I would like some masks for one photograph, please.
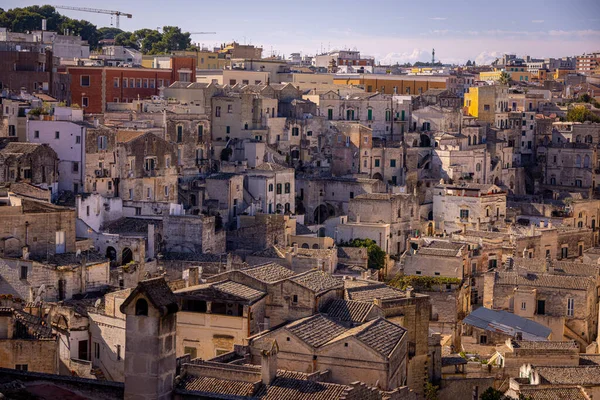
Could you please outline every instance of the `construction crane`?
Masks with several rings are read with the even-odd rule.
[[[82,7],[64,6],[54,6],[54,8],[59,9],[71,10],[103,14],[107,14],[111,15],[111,26],[112,24],[112,16],[115,16],[116,28],[120,29],[120,17],[123,16],[129,18],[127,19],[132,19],[132,14],[126,13],[120,11],[108,10],[89,8]]]

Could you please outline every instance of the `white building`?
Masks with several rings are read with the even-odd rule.
[[[245,188],[254,199],[260,201],[263,213],[280,213],[291,214],[295,213],[295,176],[294,169],[285,167],[274,163],[264,163],[251,170],[246,171]]]
[[[59,160],[58,170],[59,174],[58,191],[72,191],[76,193],[83,189],[85,170],[85,144],[86,132],[88,124],[83,121],[83,110],[74,109],[67,107],[55,107],[53,115],[47,120],[27,120],[27,141],[33,143],[46,143],[57,153]]]

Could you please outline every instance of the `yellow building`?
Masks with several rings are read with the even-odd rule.
[[[576,71],[575,70],[567,69],[557,69],[554,71],[553,78],[555,80],[563,79],[566,75],[576,73]]]
[[[508,107],[508,87],[503,85],[487,85],[489,86],[470,87],[469,92],[464,94],[464,105],[467,111],[468,115],[475,117],[479,120],[494,124],[496,119],[496,113],[506,112]]]
[[[342,75],[334,76],[333,83],[337,85],[350,85],[363,87],[366,92],[376,92],[388,94],[409,95],[418,95],[430,89],[447,89],[449,75],[435,76],[396,75],[357,74],[346,77]]]
[[[502,71],[500,70],[495,70],[493,71],[480,72],[479,75],[479,80],[484,81],[498,81],[500,78]]]
[[[206,50],[199,50],[189,51],[177,51],[173,52],[174,55],[183,56],[197,56],[197,69],[223,69],[231,64],[230,59],[231,58],[227,58],[225,54]]]
[[[523,81],[527,82],[531,80],[532,74],[528,72],[526,67],[522,66],[510,66],[505,69],[506,70],[496,69],[493,71],[484,72],[480,72],[479,79],[483,81],[499,81],[501,76],[502,72],[507,72],[510,76],[512,81]]]

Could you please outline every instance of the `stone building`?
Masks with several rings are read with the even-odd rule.
[[[497,353],[498,357],[496,363],[503,366],[505,375],[512,377],[518,377],[521,367],[525,364],[530,364],[534,363],[538,366],[579,366],[580,360],[579,345],[573,341],[566,341],[562,342],[552,341],[534,341],[507,339],[504,346],[500,347]]]
[[[167,215],[163,217],[163,239],[166,252],[187,253],[213,253],[220,254],[225,252],[226,248],[226,232],[216,226],[216,218],[203,215]]]
[[[320,369],[327,369],[331,371],[332,382],[346,384],[360,380],[371,386],[377,386],[384,390],[390,390],[406,384],[407,356],[408,349],[406,329],[395,323],[380,317],[368,317],[373,307],[367,303],[347,302],[337,302],[334,307],[328,309],[328,314],[319,314],[298,320],[272,331],[253,337],[249,342],[254,364],[259,361],[260,351],[266,344],[276,341],[279,345],[279,365],[285,369],[298,370],[310,373]],[[350,320],[335,318],[344,311],[350,315]],[[340,354],[346,355],[340,359]]]
[[[215,212],[223,218],[223,225],[229,228],[238,228],[237,216],[243,213],[247,204],[245,201],[246,191],[244,187],[244,176],[240,174],[223,173],[209,175],[206,179],[206,196],[202,205],[206,204],[210,214]]]
[[[434,188],[433,205],[433,218],[436,232],[451,232],[471,228],[478,229],[482,226],[502,225],[506,214],[506,193],[496,185],[467,183],[456,184],[440,184]]]
[[[211,141],[210,121],[206,115],[174,114],[169,114],[165,115],[165,139],[175,145],[177,154],[177,158],[171,161],[177,161],[176,164],[182,176],[204,173],[211,171]]]
[[[58,373],[58,338],[43,318],[18,309],[1,306],[0,311],[0,368],[13,368],[17,370],[56,374]]]
[[[21,142],[25,142],[27,137],[26,127],[27,121],[26,110],[31,107],[29,102],[21,100],[5,98],[1,98],[0,117],[0,137],[6,137]]]
[[[461,280],[470,274],[469,265],[469,256],[468,245],[461,243],[450,242],[439,240],[434,240],[430,241],[424,240],[421,243],[411,240],[410,247],[402,258],[404,275],[440,276],[443,277],[460,279]]]
[[[58,194],[58,166],[59,160],[56,153],[51,147],[46,144],[20,143],[10,143],[0,151],[0,182],[16,183],[14,182],[27,183],[44,189],[48,189],[54,194]]]
[[[598,302],[596,294],[598,284],[597,282],[595,268],[577,268],[577,264],[548,262],[542,269],[535,269],[535,263],[525,262],[526,268],[518,267],[514,270],[496,271],[485,274],[483,306],[496,310],[507,310],[517,315],[547,326],[552,332],[552,339],[560,341],[567,339],[577,341],[582,351],[592,343],[597,334],[598,318],[596,311]]]
[[[296,195],[294,170],[274,163],[267,162],[259,165],[254,169],[246,171],[244,182],[244,187],[252,197],[261,201],[262,212],[269,214],[291,214],[295,213],[296,207],[295,201]]]

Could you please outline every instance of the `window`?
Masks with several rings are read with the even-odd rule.
[[[469,210],[467,209],[461,209],[460,212],[460,219],[463,220],[468,220],[469,216]]]
[[[421,275],[421,271],[415,271],[416,275]]]
[[[32,177],[32,173],[31,169],[27,168],[29,169],[23,169],[23,175],[24,179],[31,179]]]
[[[128,80],[127,78],[123,78],[123,83],[122,87],[125,88],[129,87],[128,86]]]
[[[194,347],[184,347],[184,354],[189,354],[191,359],[196,359],[197,357],[197,349]]]
[[[135,215],[138,216],[142,215],[141,208],[142,207],[135,207]]]
[[[282,184],[280,183],[279,182],[276,186],[276,194],[282,194]]]
[[[121,358],[121,345],[118,344],[116,347],[117,349],[117,360],[121,360],[122,356]]]
[[[74,173],[78,173],[79,171],[79,163],[77,162],[72,162],[72,172]]]
[[[328,120],[333,120],[333,109],[328,109]]]
[[[227,111],[228,113],[232,113],[233,112],[233,108],[231,104],[227,106]]]
[[[90,76],[88,75],[82,75],[80,78],[80,86],[85,87],[89,87],[90,85]]]
[[[135,308],[135,315],[138,316],[147,316],[148,314],[148,304],[146,300],[142,298],[141,298],[136,301]]]
[[[76,139],[76,144],[80,144],[81,142],[81,136],[77,135],[75,139]]]
[[[98,150],[105,150],[106,148],[106,144],[107,140],[106,136],[98,136],[97,140],[98,144]]]
[[[268,190],[269,192],[273,192],[274,188],[274,185],[273,184],[269,184],[268,186]]]
[[[133,189],[129,189],[129,199],[133,199]],[[137,216],[137,213],[136,214]]]
[[[397,160],[393,159],[391,160],[390,161],[390,167],[395,168],[396,166],[396,161]]]
[[[285,193],[288,194],[290,193],[291,188],[291,184],[289,183],[285,183]]]
[[[293,127],[292,130],[292,136],[299,136],[299,128],[297,127]]]
[[[540,315],[545,315],[545,300],[538,300],[537,303],[537,314]]]
[[[373,119],[373,114],[372,109],[368,109],[367,112],[367,119],[368,121],[372,121]]]
[[[149,87],[153,89],[155,88],[155,79],[150,79],[149,82]]]
[[[380,159],[375,159],[374,162],[374,166],[376,167],[380,167]]]
[[[21,266],[20,269],[20,279],[23,280],[27,280],[28,272],[28,267],[26,266]]]
[[[61,132],[57,131],[55,133],[55,139],[60,139],[60,133]]]
[[[177,128],[177,143],[181,143],[182,142],[183,128],[181,125],[178,125]]]
[[[169,195],[169,188],[168,186],[164,186],[164,193],[165,197],[168,197]]]
[[[488,104],[484,105],[484,111],[490,111],[490,105],[486,105]]]
[[[573,317],[574,315],[574,299],[572,298],[568,298],[567,305],[567,316]]]
[[[119,88],[119,79],[120,78],[116,77],[114,78],[113,79],[113,87],[115,88]]]
[[[291,301],[295,304],[299,303],[298,302],[298,295],[293,295],[293,300]]]
[[[229,134],[230,132],[231,131],[230,126],[226,126],[226,133]]]
[[[145,78],[143,80],[143,88],[148,88],[148,80],[149,79]]]
[[[354,192],[351,191],[349,194],[351,200],[352,199],[354,198]]]
[[[136,88],[141,88],[142,86],[142,80],[141,78],[137,78],[136,81]]]
[[[203,125],[198,125],[197,130],[198,137],[198,141],[203,141]]]
[[[28,364],[16,364],[15,367],[16,370],[24,371],[28,371]]]
[[[82,97],[82,107],[86,108],[87,107],[89,106],[89,98],[87,97]]]
[[[568,256],[568,246],[566,246],[561,248],[561,258],[567,258]]]
[[[307,131],[306,135],[308,136],[312,136],[313,132],[311,131]]]
[[[385,115],[385,120],[387,121],[391,121],[391,112],[390,110],[386,110]]]
[[[39,131],[37,130],[35,131],[34,132],[34,138],[39,138]]]
[[[487,344],[487,336],[485,335],[481,335],[480,338],[480,344],[484,345]]]
[[[95,342],[94,343],[94,358],[96,359],[100,359],[100,347],[99,343]]]
[[[521,304],[521,310],[526,310],[526,302],[523,301]]]

